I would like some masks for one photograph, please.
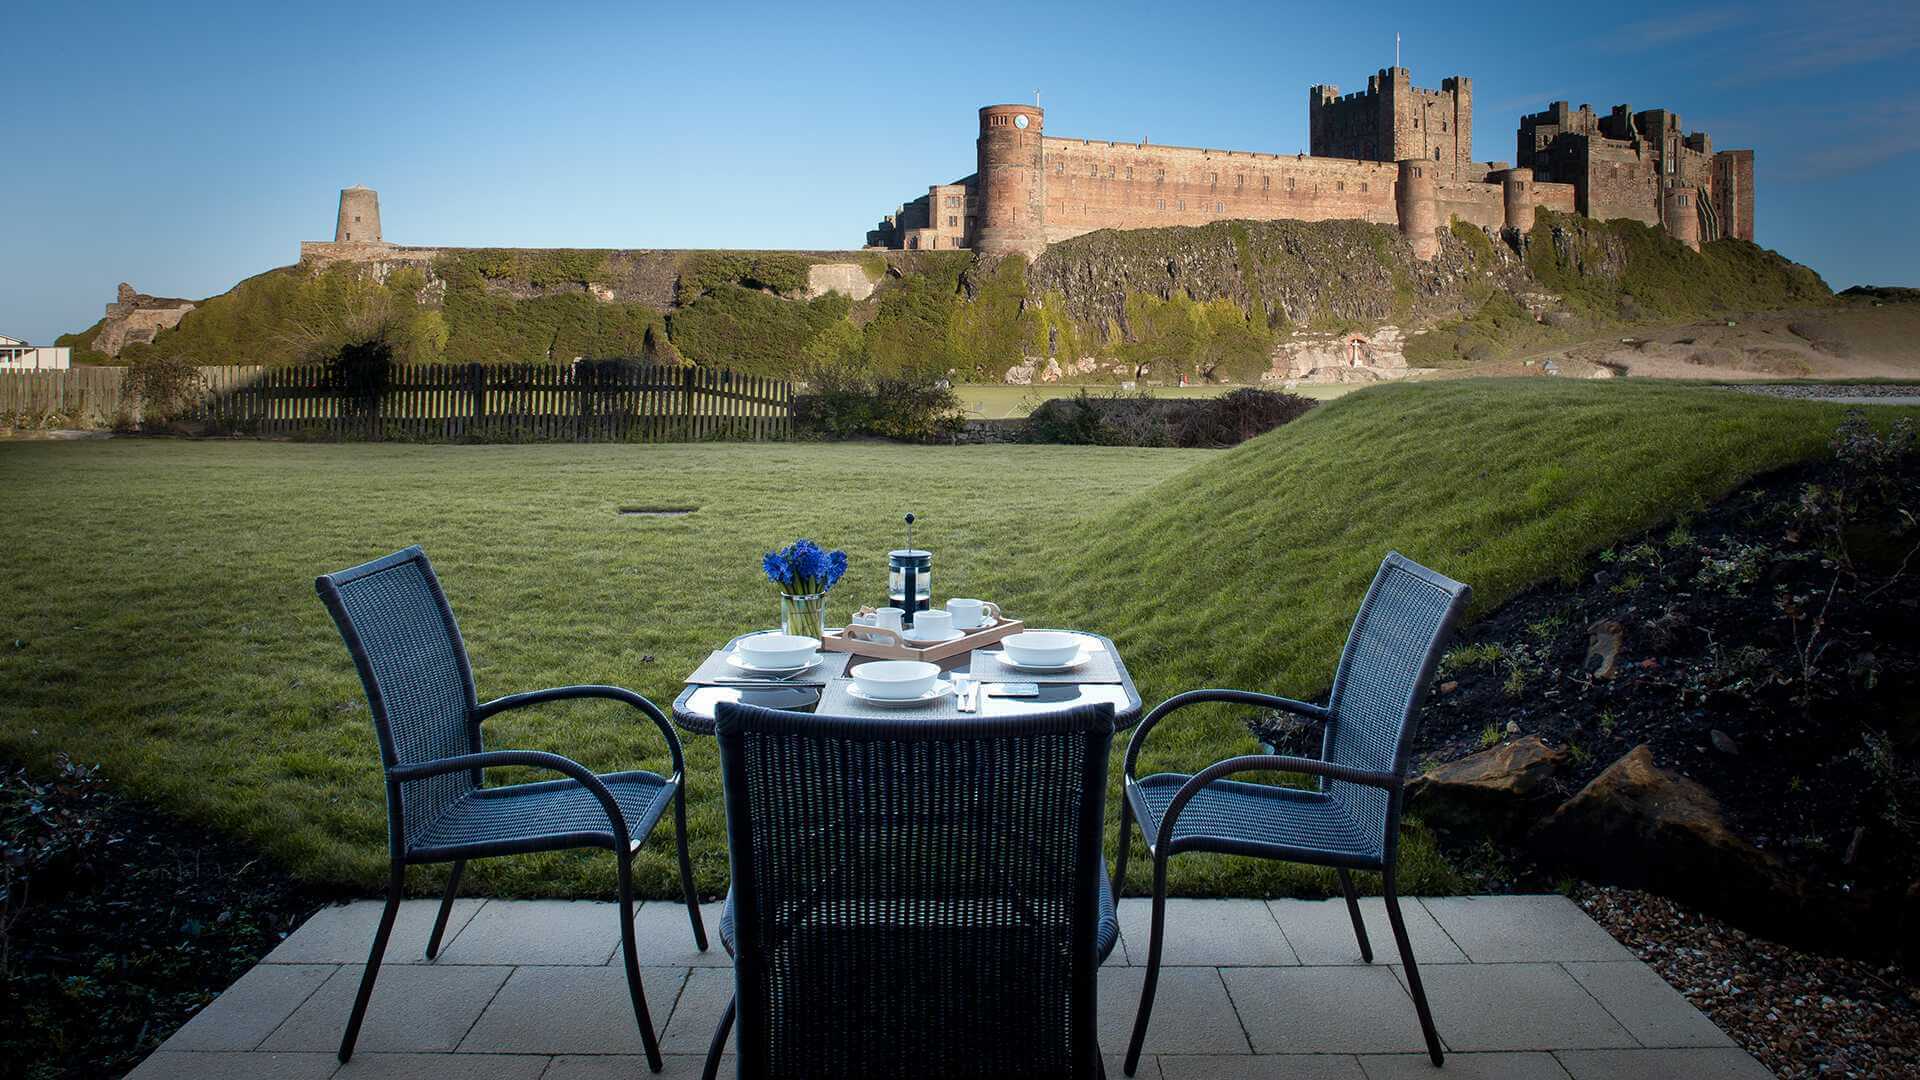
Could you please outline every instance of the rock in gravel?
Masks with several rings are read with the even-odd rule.
[[[1621,622],[1611,619],[1595,621],[1589,628],[1589,648],[1585,662],[1585,669],[1595,678],[1610,679],[1614,676],[1619,654],[1623,645],[1624,627]]]
[[[1776,858],[1733,832],[1724,821],[1718,800],[1701,783],[1657,767],[1650,747],[1643,743],[1617,760],[1544,821],[1531,840],[1544,859],[1580,870],[1593,879],[1636,887],[1650,887],[1721,911],[1740,912],[1771,921],[1793,918],[1803,890]]]
[[[1725,732],[1717,728],[1710,730],[1710,740],[1714,748],[1721,753],[1731,756],[1737,756],[1740,752],[1740,747],[1737,741]]]
[[[1408,783],[1407,801],[1430,827],[1471,840],[1487,837],[1514,838],[1524,834],[1552,804],[1549,782],[1570,757],[1566,750],[1549,747],[1538,735],[1531,735],[1428,770]]]

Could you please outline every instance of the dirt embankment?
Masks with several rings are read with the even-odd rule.
[[[1688,322],[1621,332],[1608,337],[1549,349],[1472,370],[1472,374],[1519,374],[1546,369],[1549,362],[1563,375],[1591,378],[1600,372],[1643,377],[1724,381],[1771,379],[1920,379],[1920,303],[1882,303],[1851,301],[1819,308]]]

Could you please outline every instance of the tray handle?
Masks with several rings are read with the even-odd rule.
[[[890,628],[855,624],[849,624],[845,629],[846,637],[899,647],[906,647],[907,643],[901,633]]]

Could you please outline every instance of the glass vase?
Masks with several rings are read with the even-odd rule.
[[[780,602],[781,628],[787,634],[821,639],[826,626],[825,613],[825,592],[801,595],[781,593]]]

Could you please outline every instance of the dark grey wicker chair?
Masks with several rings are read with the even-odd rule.
[[[1119,937],[1102,851],[1106,775],[1113,713],[1105,704],[1015,720],[842,719],[721,704],[716,718],[733,874],[719,936],[735,960],[735,995],[714,1034],[705,1073],[712,1080],[737,1010],[741,1078],[1095,1077],[1102,1075],[1096,1032],[1097,970]]]
[[[1271,858],[1336,867],[1363,957],[1370,962],[1372,954],[1350,873],[1357,868],[1383,874],[1385,905],[1433,1065],[1444,1059],[1399,908],[1396,881],[1397,849],[1410,728],[1442,648],[1470,593],[1469,588],[1392,552],[1384,560],[1363,601],[1338,664],[1328,704],[1323,707],[1276,696],[1236,690],[1197,690],[1177,695],[1151,711],[1134,731],[1124,759],[1125,791],[1114,889],[1123,890],[1130,825],[1137,818],[1154,865],[1153,900],[1147,973],[1124,1068],[1129,1077],[1135,1072],[1151,1015],[1162,954],[1167,861],[1182,851],[1204,851]],[[1319,720],[1324,724],[1321,760],[1269,754],[1229,758],[1192,775],[1166,773],[1135,777],[1136,763],[1147,738],[1160,721],[1178,709],[1203,702],[1225,702],[1279,709]],[[1316,789],[1308,790],[1225,779],[1249,771],[1300,773],[1318,778]]]
[[[416,546],[316,580],[316,588],[347,644],[369,701],[386,777],[391,869],[386,903],[338,1054],[343,1063],[351,1056],[403,893],[406,865],[452,862],[451,874],[425,951],[429,959],[436,955],[467,859],[582,847],[606,847],[616,855],[620,926],[632,1006],[653,1072],[663,1066],[643,993],[633,923],[631,860],[670,804],[674,812],[682,888],[697,946],[708,948],[688,855],[682,749],[671,725],[656,705],[632,691],[611,686],[579,685],[515,694],[480,704],[456,621],[425,554]],[[621,700],[647,716],[661,731],[672,759],[672,776],[636,771],[599,775],[560,755],[530,750],[483,750],[480,722],[496,713],[541,703],[582,697]],[[490,788],[481,786],[483,768],[520,766],[560,773],[563,779]]]

